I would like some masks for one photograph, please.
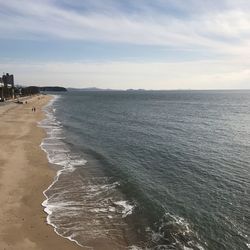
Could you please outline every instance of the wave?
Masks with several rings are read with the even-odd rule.
[[[72,241],[81,246],[73,237],[73,235],[66,237],[60,233],[59,233],[57,225],[53,223],[51,217],[56,211],[60,206],[60,203],[54,204],[50,204],[50,198],[47,193],[55,184],[59,179],[60,175],[64,172],[73,171],[75,166],[79,165],[83,165],[87,162],[84,159],[72,158],[70,154],[70,151],[62,140],[65,138],[62,134],[62,126],[60,122],[56,118],[54,114],[56,110],[55,108],[52,108],[53,104],[61,97],[57,95],[53,95],[53,99],[51,99],[49,103],[45,106],[43,110],[46,114],[46,118],[43,121],[39,122],[39,126],[45,129],[48,137],[44,138],[40,146],[42,150],[46,152],[48,160],[51,164],[60,165],[61,169],[57,171],[56,175],[52,183],[43,193],[46,198],[41,205],[44,207],[44,211],[48,214],[47,219],[47,223],[53,227],[55,232],[59,235]],[[78,164],[73,164],[76,162]]]
[[[166,212],[161,219],[157,224],[156,231],[149,228],[147,230],[151,236],[151,244],[153,245],[150,249],[158,250],[158,249],[162,250],[169,249],[192,250],[202,250],[206,249],[202,245],[207,244],[200,239],[197,233],[193,231],[189,223],[183,218],[179,216],[171,214],[168,212]]]
[[[46,130],[47,136],[42,142],[40,146],[47,154],[48,161],[58,167],[56,175],[52,183],[43,193],[46,198],[42,204],[47,215],[47,223],[52,226],[57,234],[74,242],[80,246],[91,247],[86,245],[92,240],[98,238],[110,238],[114,244],[121,245],[125,234],[131,235],[131,225],[128,225],[126,219],[132,215],[138,217],[136,209],[139,205],[134,202],[128,202],[125,198],[118,190],[119,182],[113,180],[92,167],[87,167],[87,161],[82,155],[72,151],[72,149],[65,141],[66,137],[64,133],[63,125],[57,119],[55,114],[56,110],[54,104],[61,96],[55,96],[44,109],[47,117],[38,125]],[[183,249],[204,250],[197,235],[192,231],[190,226],[183,218],[166,213],[159,222],[154,224],[154,230],[145,224],[144,233],[144,243],[132,242],[127,249],[136,250],[163,249]]]
[[[57,172],[54,183],[45,191],[46,199],[44,206],[50,209],[48,216],[59,234],[65,237],[70,237],[82,245],[88,245],[88,239],[110,236],[114,243],[124,236],[132,249],[223,249],[234,248],[249,249],[248,216],[248,195],[247,168],[249,160],[247,150],[249,141],[243,135],[247,134],[246,127],[239,126],[237,117],[232,117],[232,110],[225,110],[221,104],[228,104],[228,97],[206,99],[197,96],[204,112],[200,113],[199,105],[185,105],[195,96],[187,94],[178,96],[167,93],[156,98],[155,94],[135,96],[127,95],[120,103],[120,93],[91,95],[87,93],[69,93],[48,108],[48,117],[51,121],[42,123],[48,134],[41,145]],[[242,102],[239,95],[231,109],[240,109]],[[215,99],[221,102],[211,106],[203,104],[213,103]],[[212,123],[216,133],[206,127]],[[221,113],[231,118],[220,120]],[[221,131],[222,123],[227,126]],[[242,114],[247,114],[244,107]],[[198,140],[203,136],[205,140]],[[161,107],[160,112],[155,112]],[[56,119],[57,115],[61,122]],[[180,133],[176,133],[179,128]]]
[[[124,231],[128,230],[128,226],[124,220],[127,216],[131,215],[135,205],[128,202],[117,190],[119,183],[112,181],[112,179],[98,172],[93,174],[89,174],[93,169],[92,167],[90,172],[86,167],[87,162],[82,155],[72,151],[69,145],[65,142],[65,138],[63,126],[57,119],[55,115],[56,109],[54,106],[55,102],[61,97],[55,96],[44,109],[46,118],[38,125],[46,130],[47,136],[42,142],[40,146],[46,153],[49,162],[58,167],[56,175],[52,183],[43,193],[46,198],[42,204],[47,215],[47,223],[52,226],[57,234],[74,242],[80,246],[84,246],[93,239],[100,238],[109,238],[119,245],[123,240],[123,235]]]

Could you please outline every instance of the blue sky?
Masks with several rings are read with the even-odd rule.
[[[95,87],[122,89],[131,88],[162,89],[237,89],[250,87],[250,0],[153,0],[23,0],[12,0],[6,1],[0,0],[0,69],[4,72],[15,73],[16,84],[53,85],[57,84],[69,87]]]

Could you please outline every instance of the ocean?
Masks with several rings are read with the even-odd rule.
[[[97,240],[114,246],[114,249],[169,249],[246,250],[250,248],[250,91],[107,91],[81,92],[74,91],[56,95],[45,109],[47,116],[40,124],[48,133],[41,145],[57,172],[54,182],[44,192],[46,199],[43,203],[44,209],[48,214],[47,223],[52,225],[58,234],[71,240],[82,246],[92,247]]]

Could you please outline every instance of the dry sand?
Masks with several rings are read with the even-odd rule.
[[[46,224],[46,215],[42,208],[41,204],[44,199],[43,192],[52,182],[55,173],[50,167],[45,154],[39,146],[45,134],[42,128],[37,127],[37,121],[42,120],[45,114],[40,109],[52,98],[48,96],[43,96],[39,98],[34,96],[27,104],[20,105],[12,103],[4,106],[0,106],[0,250],[9,249],[21,250],[40,249],[47,250],[82,249],[74,243],[57,235],[54,231],[52,227]],[[37,110],[34,114],[31,110],[32,106],[36,106]]]

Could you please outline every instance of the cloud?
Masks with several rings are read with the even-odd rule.
[[[232,88],[234,89],[247,88],[250,77],[250,60],[244,64],[240,61],[206,61],[186,62],[164,63],[155,62],[147,63],[116,62],[92,63],[82,63],[84,62],[70,63],[53,62],[47,63],[21,63],[0,64],[0,68],[6,71],[11,67],[17,76],[16,81],[19,83],[41,85],[53,85],[57,84],[66,86],[85,87],[95,87],[122,89],[131,88],[162,89],[225,89]]]
[[[110,62],[97,63],[70,62],[33,62],[20,64],[15,62],[0,64],[1,70],[15,72],[18,82],[39,84],[62,83],[77,86],[90,86],[120,88],[151,88],[162,89],[191,88],[195,89],[232,88],[247,88],[250,77],[250,63],[247,58],[250,54],[250,0],[203,0],[125,0],[77,0],[73,1],[67,0],[0,0],[0,39],[15,39],[18,47],[18,39],[29,40],[48,41],[62,40],[68,42],[76,41],[106,43],[112,44],[149,45],[148,50],[153,46],[167,50],[178,51],[178,62],[160,62],[154,58],[155,62],[135,62],[136,58],[130,61]],[[202,55],[206,55],[211,60],[205,61],[196,57],[191,61],[181,60],[179,53],[184,50],[191,51],[200,51]],[[132,53],[125,58],[133,58]]]
[[[104,2],[95,0],[77,1],[66,1],[16,0],[6,1],[0,0],[0,18],[5,21],[0,23],[0,33],[2,37],[26,38],[41,39],[61,39],[125,43],[162,46],[167,46],[172,48],[203,49],[226,55],[235,55],[249,53],[250,35],[250,18],[249,14],[250,4],[248,0],[244,1],[237,1],[238,5],[233,0],[212,1],[185,0],[171,0],[165,1],[161,0],[151,1],[146,0],[130,1],[120,1],[108,0]]]

